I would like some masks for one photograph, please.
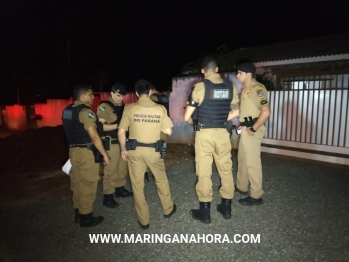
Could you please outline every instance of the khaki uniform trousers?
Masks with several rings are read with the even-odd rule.
[[[126,178],[128,174],[128,168],[127,161],[124,161],[121,156],[120,152],[119,151],[120,159],[118,169],[118,174],[115,186],[116,188],[125,186],[126,184]]]
[[[70,148],[69,152],[69,156],[72,166],[69,174],[71,183],[70,182],[70,187],[73,193],[72,199],[73,203],[73,208],[79,210],[79,213],[83,215],[91,213],[93,210],[93,205],[96,198],[96,194],[99,177],[99,163],[95,163],[94,158],[93,152],[85,148]]]
[[[122,159],[121,157],[119,144],[110,144],[110,150],[108,151],[107,152],[111,160],[111,164],[105,167],[104,166],[103,185],[103,194],[112,194],[115,192],[115,188],[124,186],[126,184],[127,168],[127,162]]]
[[[147,166],[154,176],[158,194],[161,202],[163,213],[166,215],[170,214],[173,210],[173,203],[170,190],[168,179],[165,170],[164,160],[160,158],[159,152],[155,152],[155,148],[137,147],[136,150],[132,150],[128,151],[128,164],[130,179],[131,179],[134,202],[135,207],[138,219],[141,225],[145,225],[149,224],[150,218],[149,208],[145,198],[144,191],[144,174]]]
[[[165,142],[166,142],[167,136],[165,133],[161,132],[160,133],[160,140],[164,141]],[[147,167],[145,172],[149,172],[149,168]]]
[[[213,128],[209,129],[202,129],[196,132],[195,149],[196,172],[198,177],[198,181],[196,185],[196,192],[200,202],[211,202],[213,193],[211,175],[212,177],[212,163],[214,158],[221,181],[221,187],[219,191],[221,197],[227,199],[233,199],[234,193],[234,185],[232,171],[231,148],[229,133],[224,128]]]
[[[248,191],[250,184],[250,195],[252,198],[259,199],[263,195],[262,184],[262,168],[260,154],[261,156],[261,142],[264,135],[266,129],[264,125],[255,132],[254,136],[249,136],[245,129],[247,128],[242,126],[241,131],[238,153],[238,161],[237,184],[237,188],[242,191]]]

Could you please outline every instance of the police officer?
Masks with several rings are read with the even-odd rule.
[[[267,91],[264,85],[255,80],[256,68],[252,63],[243,63],[238,66],[237,78],[243,85],[243,89],[241,95],[241,111],[240,116],[241,132],[238,151],[238,161],[237,184],[236,188],[239,193],[247,195],[250,187],[250,196],[239,200],[239,203],[246,206],[259,205],[263,204],[262,195],[263,195],[262,184],[262,171],[260,154],[261,152],[261,142],[266,129],[264,124],[270,115],[270,110],[267,95]]]
[[[203,81],[196,84],[192,92],[191,97],[184,116],[185,121],[192,122],[191,116],[195,110],[197,110],[198,124],[196,133],[195,148],[196,173],[198,177],[198,181],[196,185],[196,190],[200,204],[200,209],[191,209],[191,214],[193,218],[206,224],[211,223],[210,210],[210,204],[213,194],[211,177],[212,175],[212,157],[214,158],[221,180],[222,186],[218,189],[223,201],[217,206],[217,210],[222,214],[225,219],[231,218],[231,205],[234,194],[234,186],[231,166],[232,166],[230,141],[229,134],[226,128],[227,121],[239,116],[238,97],[236,89],[229,81],[222,79],[218,73],[218,69],[216,61],[211,57],[207,57],[203,60],[202,67],[202,72],[206,78]]]
[[[80,222],[80,226],[85,227],[94,226],[100,224],[103,220],[102,216],[96,217],[92,216],[93,206],[96,196],[97,186],[99,178],[99,163],[96,163],[94,155],[91,149],[93,145],[103,156],[105,166],[109,166],[110,160],[103,146],[102,141],[97,131],[98,119],[91,107],[94,97],[91,87],[87,85],[79,85],[75,87],[74,96],[75,102],[64,109],[62,116],[63,125],[67,138],[70,147],[69,152],[69,156],[72,166],[70,172],[71,189],[73,192],[72,198],[75,211],[75,222]]]
[[[124,108],[123,102],[123,96],[126,95],[126,89],[124,85],[120,83],[115,83],[111,89],[111,95],[108,100],[101,102],[98,108],[97,114],[101,122],[103,122],[103,139],[105,143],[108,143],[109,151],[109,155],[112,161],[110,165],[104,168],[103,189],[104,196],[103,201],[103,205],[109,208],[114,208],[120,205],[114,200],[113,195],[115,191],[115,197],[129,197],[133,194],[124,188],[126,183],[127,169],[127,162],[122,159],[120,155],[120,148],[117,137],[117,129],[121,119]]]
[[[136,82],[135,87],[137,96],[139,96],[139,100],[135,103],[126,106],[123,115],[119,128],[118,134],[121,150],[121,154],[123,159],[128,161],[129,172],[131,180],[134,197],[134,202],[138,219],[138,222],[142,229],[148,229],[150,218],[149,209],[144,194],[144,173],[147,167],[149,168],[155,178],[158,193],[162,206],[164,217],[169,219],[176,211],[176,207],[173,203],[170,191],[169,183],[166,175],[164,161],[161,157],[160,152],[162,151],[160,139],[160,130],[168,135],[172,134],[173,123],[167,115],[165,107],[155,103],[150,99],[151,93],[150,85],[147,80],[143,79]],[[130,150],[126,151],[126,143],[125,130],[129,130],[129,138],[128,145]]]

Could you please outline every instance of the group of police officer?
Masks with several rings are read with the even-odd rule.
[[[73,205],[75,212],[75,222],[84,227],[99,225],[103,220],[102,216],[95,217],[92,212],[99,178],[99,163],[102,159],[104,166],[103,191],[103,205],[109,208],[115,208],[119,206],[114,197],[133,197],[139,225],[143,229],[148,229],[150,220],[149,208],[144,195],[144,175],[150,170],[154,177],[165,218],[170,218],[176,211],[176,206],[172,200],[168,179],[165,170],[164,159],[166,148],[165,137],[172,134],[173,123],[169,117],[168,98],[155,90],[151,83],[142,78],[135,85],[136,95],[140,98],[137,102],[124,106],[123,97],[126,93],[126,87],[120,83],[112,85],[110,98],[100,103],[96,114],[92,111],[93,91],[89,85],[77,85],[74,90],[74,103],[63,110],[62,119],[69,146],[69,155],[72,165],[70,175]],[[251,194],[246,198],[238,200],[241,205],[259,205],[263,203],[262,174],[260,156],[260,144],[265,130],[264,123],[270,115],[266,88],[255,80],[256,69],[252,63],[239,64],[237,77],[244,86],[239,104],[237,89],[228,81],[220,77],[216,61],[210,57],[206,57],[201,65],[205,79],[194,87],[189,97],[184,119],[193,125],[192,115],[195,111],[196,119],[193,124],[196,131],[195,148],[196,173],[198,178],[196,190],[200,204],[199,209],[190,210],[192,218],[207,224],[211,222],[210,209],[213,194],[211,177],[212,173],[212,163],[214,158],[221,180],[220,194],[223,200],[217,207],[217,211],[221,213],[225,219],[231,218],[231,207],[235,189],[242,194]],[[239,147],[237,185],[233,182],[229,121],[240,115],[241,131]],[[125,189],[127,173],[129,173],[133,193]]]
[[[194,130],[196,130],[195,147],[196,172],[198,179],[196,190],[200,205],[199,209],[190,210],[192,218],[200,221],[206,224],[211,223],[210,208],[213,193],[212,186],[212,163],[214,158],[221,181],[219,192],[221,197],[221,203],[217,205],[217,211],[222,214],[223,218],[228,219],[232,218],[231,211],[232,201],[235,190],[244,195],[250,190],[250,195],[238,201],[241,205],[250,206],[263,204],[262,173],[260,154],[261,141],[264,135],[265,129],[264,125],[270,114],[266,87],[255,80],[256,74],[256,67],[251,63],[243,63],[238,65],[237,78],[243,85],[240,103],[236,88],[228,81],[219,75],[216,61],[211,57],[206,57],[202,64],[202,72],[205,77],[203,81],[195,85],[189,96],[184,117],[185,121],[194,124]],[[240,126],[237,131],[240,135],[238,154],[237,186],[234,186],[232,170],[230,135],[231,129],[230,120],[238,116],[240,117]],[[195,112],[195,121],[191,118]]]

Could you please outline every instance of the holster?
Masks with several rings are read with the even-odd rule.
[[[163,140],[159,140],[157,141],[156,142],[156,146],[155,151],[160,153],[161,159],[164,159],[166,156],[166,152],[167,146],[166,142],[162,141]]]
[[[232,134],[233,126],[228,120],[225,125],[227,131],[230,135],[231,137]]]
[[[194,131],[200,131],[201,127],[201,126],[198,121],[198,119],[193,119],[193,127]]]
[[[103,156],[95,146],[92,142],[91,144],[88,144],[87,149],[91,150],[93,153],[95,161],[95,163],[99,163],[103,162]]]

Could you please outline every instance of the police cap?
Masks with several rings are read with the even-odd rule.
[[[239,64],[237,69],[240,71],[247,73],[250,73],[254,76],[256,72],[256,68],[255,67],[252,63],[248,62],[243,63]]]
[[[126,95],[127,91],[126,93],[126,89],[125,86],[121,83],[116,83],[112,86],[111,91],[111,92],[116,93],[118,93],[122,95]]]

